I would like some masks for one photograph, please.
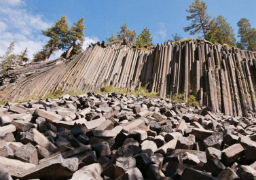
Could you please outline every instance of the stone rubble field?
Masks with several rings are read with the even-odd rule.
[[[158,180],[243,180],[256,179],[256,117],[236,117],[226,116],[220,113],[211,113],[207,108],[193,107],[167,100],[129,95],[118,95],[114,93],[104,95],[89,93],[76,97],[68,95],[64,95],[58,99],[51,99],[18,103],[8,103],[0,108],[0,180],[6,180],[17,179],[21,180],[25,179],[56,180],[100,180],[104,179],[135,180],[151,179]]]

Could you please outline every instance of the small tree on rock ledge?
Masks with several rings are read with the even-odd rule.
[[[204,1],[196,0],[188,7],[190,8],[186,11],[191,14],[185,18],[187,18],[187,20],[192,21],[190,26],[188,26],[184,27],[185,32],[190,31],[190,34],[193,35],[200,32],[203,32],[205,38],[207,34],[209,29],[209,16],[206,11],[207,9],[207,7]]]
[[[139,47],[149,47],[153,45],[152,40],[151,34],[148,28],[146,28],[148,27],[144,28],[142,32],[140,32],[142,33],[138,35],[136,39],[136,46]]]

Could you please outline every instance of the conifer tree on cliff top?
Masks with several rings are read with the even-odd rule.
[[[152,40],[151,34],[148,28],[147,27],[143,29],[141,33],[137,36],[136,41],[136,46],[139,47],[145,47],[143,46],[149,47],[153,45]]]
[[[68,27],[67,19],[64,15],[63,17],[55,23],[55,25],[46,30],[41,31],[45,36],[49,37],[47,44],[43,47],[41,51],[34,55],[34,59],[35,61],[39,61],[43,60],[47,61],[53,53],[57,50],[62,50],[66,51],[61,55],[67,58],[68,58],[75,54],[77,54],[81,52],[83,43],[84,41],[84,29],[85,31],[84,19],[82,18],[75,22],[71,28]]]
[[[251,51],[256,51],[256,29],[251,27],[251,25],[248,19],[244,18],[241,18],[237,24],[239,28],[239,31],[238,31],[240,39],[239,45],[240,45],[242,49],[253,50]]]
[[[37,60],[37,58],[42,58],[46,61],[48,61],[48,60],[52,54],[53,53],[58,49],[64,49],[66,41],[67,43],[68,41],[67,37],[68,31],[68,27],[67,20],[65,16],[62,17],[56,22],[54,26],[51,27],[46,30],[43,30],[42,33],[46,36],[50,38],[47,43],[43,48],[41,51],[34,55],[35,60]]]
[[[112,42],[117,41],[121,41],[126,40],[130,43],[133,44],[135,40],[136,36],[136,34],[135,30],[130,30],[129,31],[128,26],[129,25],[125,24],[124,25],[120,27],[120,33],[119,31],[115,37],[112,33],[111,37],[107,38],[107,41]]]
[[[189,9],[185,10],[191,15],[189,15],[186,17],[188,21],[191,21],[191,25],[189,26],[185,26],[184,28],[185,32],[189,31],[191,35],[197,34],[198,33],[203,32],[204,37],[206,37],[207,34],[209,29],[209,16],[206,11],[207,9],[207,7],[204,1],[196,0],[189,6]]]
[[[227,44],[233,46],[234,46],[236,41],[235,36],[233,32],[233,29],[223,16],[218,16],[218,17],[211,20],[210,23],[210,29],[208,33],[205,38],[207,40],[213,43]]]
[[[65,53],[65,58],[68,58],[73,55],[76,54],[80,53],[82,49],[82,47],[84,40],[84,29],[85,31],[84,19],[82,18],[73,24],[73,25],[70,29],[68,33],[67,51]]]

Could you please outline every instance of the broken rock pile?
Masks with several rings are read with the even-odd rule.
[[[155,98],[147,99],[146,97],[129,95],[118,95],[114,93],[103,95],[90,93],[76,97],[65,95],[58,99],[51,99],[10,104],[0,107],[0,180],[18,179],[65,180],[121,179],[136,180],[148,179],[179,180],[205,179],[210,180],[232,180],[236,179],[247,180],[256,178],[256,119],[252,117],[234,117],[211,113],[207,108],[191,107],[184,104],[178,104],[172,101]]]

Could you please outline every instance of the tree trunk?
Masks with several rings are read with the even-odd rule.
[[[203,30],[204,38],[204,40],[207,34],[207,31],[205,25],[204,27],[204,23],[202,15],[200,13],[200,22],[202,30]]]
[[[44,61],[47,62],[49,59],[51,55],[52,54],[55,47],[56,46],[52,45],[49,50],[49,52],[46,56]]]
[[[66,56],[65,58],[68,59],[69,58],[72,51],[74,47],[74,45],[71,45],[67,51]]]

